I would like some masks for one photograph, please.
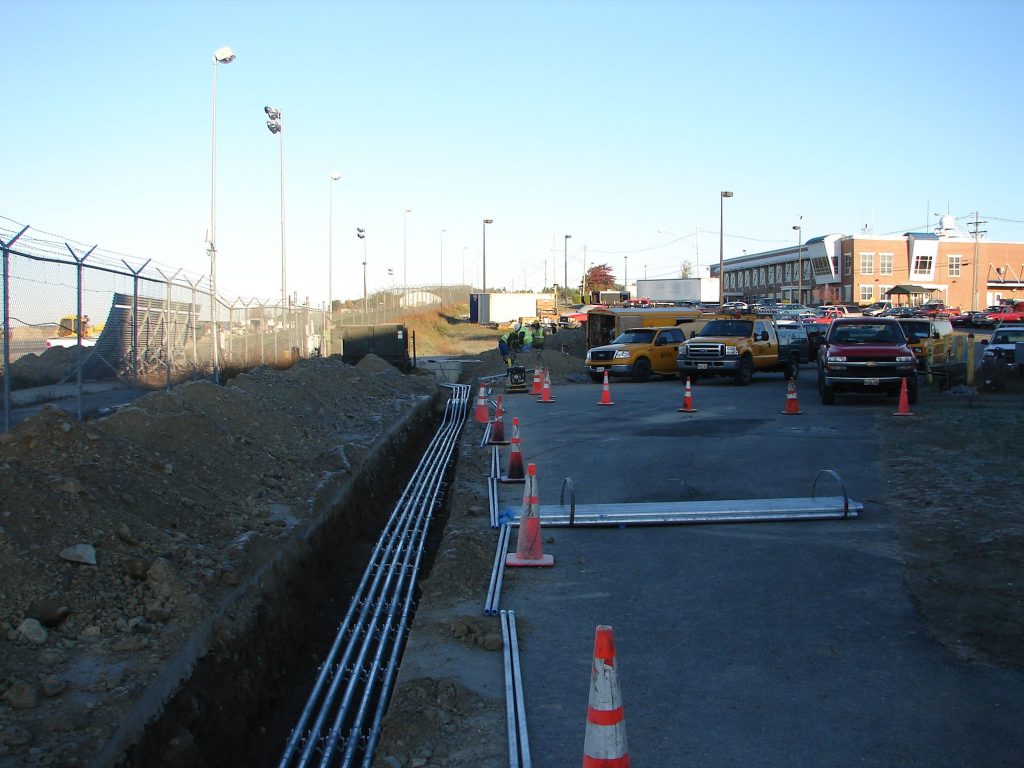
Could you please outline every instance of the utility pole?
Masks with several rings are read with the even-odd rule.
[[[972,270],[972,286],[971,307],[972,311],[979,311],[978,288],[978,273],[979,251],[979,236],[986,233],[980,229],[980,224],[985,224],[988,222],[979,220],[979,214],[976,210],[974,222],[968,224],[970,227],[973,223],[974,251]]]

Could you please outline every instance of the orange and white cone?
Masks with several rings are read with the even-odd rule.
[[[536,465],[530,462],[527,469],[527,479],[524,491],[522,512],[519,521],[516,553],[506,555],[506,566],[553,566],[553,555],[545,555],[542,550],[542,535],[537,492]]]
[[[551,394],[550,372],[546,369],[544,371],[544,376],[541,399],[540,397],[538,402],[547,403],[554,402],[555,398]]]
[[[532,395],[541,395],[543,387],[542,380],[542,369],[534,369],[534,376],[532,386],[530,393]]]
[[[596,628],[583,759],[583,768],[629,768],[630,764],[622,700],[617,676],[613,630],[611,626],[601,625]]]
[[[680,412],[692,413],[697,411],[693,406],[692,397],[691,382],[688,376],[685,383],[683,406],[677,410]]]
[[[791,377],[788,383],[785,409],[781,412],[785,415],[801,415],[802,413],[799,406],[795,384],[795,380]]]
[[[610,397],[609,376],[607,368],[604,373],[603,383],[601,397],[597,405],[609,406],[614,404]]]
[[[482,383],[479,387],[475,407],[475,419],[478,423],[487,424],[490,420],[490,415],[487,403],[487,396],[485,387]]]
[[[488,442],[489,445],[506,445],[510,442],[505,439],[505,435],[503,418],[502,395],[499,393],[495,411],[495,418],[491,425],[490,436]]]
[[[901,380],[901,387],[899,399],[898,411],[894,415],[900,416],[913,415],[909,408],[909,401],[906,377]]]
[[[519,421],[517,417],[513,417],[512,428],[511,448],[508,461],[507,474],[499,479],[501,483],[521,483],[525,482],[525,478],[523,460],[521,450],[521,443],[519,429]]]

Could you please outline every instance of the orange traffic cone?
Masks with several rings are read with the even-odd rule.
[[[630,764],[622,700],[617,677],[613,631],[612,626],[600,625],[596,630],[582,768],[629,768]]]
[[[490,421],[490,417],[485,386],[482,383],[479,387],[475,407],[475,420],[479,423],[485,424]]]
[[[534,376],[532,386],[530,393],[532,395],[542,395],[542,370],[538,368],[534,370]]]
[[[697,411],[693,406],[692,399],[691,382],[689,377],[687,377],[685,385],[684,393],[683,406],[677,410],[680,412],[692,413]]]
[[[492,445],[506,445],[510,443],[505,438],[503,418],[502,395],[498,394],[494,420],[491,424],[490,436],[487,444]]]
[[[795,380],[791,377],[788,383],[786,405],[783,414],[788,415],[801,415],[802,413],[799,406],[795,384]]]
[[[899,399],[898,411],[893,415],[902,416],[913,415],[909,408],[909,403],[906,377],[901,380],[901,387]]]
[[[539,402],[546,403],[554,402],[555,398],[551,395],[550,372],[546,369],[544,371],[544,376],[542,392],[542,396],[539,400]]]
[[[523,498],[523,506],[518,528],[517,548],[515,554],[507,554],[505,562],[507,566],[553,566],[553,555],[545,555],[542,550],[541,525],[537,492],[536,465],[530,462],[527,469],[528,475]]]
[[[525,478],[519,429],[519,421],[517,417],[514,417],[512,430],[511,447],[509,455],[507,473],[504,477],[499,478],[500,482],[505,483],[521,483],[525,482]]]
[[[598,403],[598,405],[609,406],[614,404],[610,397],[609,376],[607,368],[604,372],[603,384],[602,389],[601,398]]]

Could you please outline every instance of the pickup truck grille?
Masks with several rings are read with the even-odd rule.
[[[693,360],[701,360],[718,359],[725,356],[724,345],[717,343],[699,343],[690,342],[681,348],[681,356]]]
[[[610,361],[613,359],[614,351],[610,350],[593,350],[590,354],[590,359],[593,361]]]

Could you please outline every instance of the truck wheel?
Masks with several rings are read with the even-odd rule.
[[[824,378],[819,371],[818,384],[820,398],[823,405],[833,405],[835,401],[835,391],[833,386],[825,384]]]
[[[634,364],[632,370],[632,379],[636,382],[645,382],[649,380],[652,369],[649,360],[645,358],[639,358]]]
[[[734,381],[737,386],[747,386],[751,383],[753,375],[753,363],[750,357],[745,355],[741,358],[739,366],[734,376]]]
[[[800,357],[798,353],[792,353],[783,374],[787,380],[792,379],[798,381],[800,369]]]

